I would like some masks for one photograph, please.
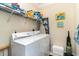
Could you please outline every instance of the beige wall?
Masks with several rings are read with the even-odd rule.
[[[42,11],[44,15],[44,17],[49,17],[50,33],[50,35],[52,42],[53,46],[54,44],[57,45],[65,47],[66,45],[67,32],[69,29],[70,33],[70,34],[72,41],[73,53],[75,53],[75,49],[74,36],[75,25],[76,21],[75,12],[75,4],[51,4],[51,5],[41,8],[40,12],[41,11]],[[64,28],[57,28],[56,19],[55,18],[55,14],[59,12],[65,12],[65,18],[66,16],[64,23]]]
[[[25,18],[20,16],[14,15],[10,18],[10,16],[11,14],[6,12],[0,11],[0,49],[7,46],[8,45],[9,45],[11,37],[11,35],[14,31],[15,33],[15,29],[18,33],[19,32],[32,31],[32,29],[36,29],[36,22],[32,20],[28,19]],[[10,19],[8,22],[9,17]]]
[[[79,4],[76,4],[76,18],[77,22],[76,20],[76,25],[78,25],[79,23]]]

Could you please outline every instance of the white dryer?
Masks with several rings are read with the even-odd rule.
[[[13,40],[11,42],[11,48],[12,56],[48,56],[49,54],[49,35],[45,34],[40,34],[40,32],[39,31],[35,31],[33,32],[28,32],[18,33],[14,33],[12,34],[13,38]]]

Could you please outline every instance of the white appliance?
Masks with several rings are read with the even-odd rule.
[[[11,42],[11,48],[12,56],[45,56],[49,55],[49,36],[46,34],[40,34],[40,32],[39,31],[36,31],[32,32],[26,32],[18,33],[14,33],[12,34],[13,40]]]
[[[63,56],[64,54],[64,48],[62,46],[54,45],[52,47],[52,55],[55,56]]]

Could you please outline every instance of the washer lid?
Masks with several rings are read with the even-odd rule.
[[[12,40],[17,40],[19,38],[28,37],[39,34],[41,32],[39,31],[32,31],[28,32],[24,32],[12,33]]]
[[[20,44],[25,45],[30,44],[36,41],[46,37],[49,35],[46,34],[41,34],[37,35],[24,38],[21,38],[17,40],[14,40],[14,42]]]

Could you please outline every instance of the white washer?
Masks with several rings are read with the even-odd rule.
[[[37,33],[38,32],[34,32],[32,33],[31,31],[32,35],[25,35],[30,37],[25,37],[24,35],[24,37],[20,35],[22,37],[17,36],[19,37],[15,36],[18,38],[13,38],[14,40],[13,39],[11,43],[12,51],[12,55],[15,56],[45,56],[49,55],[49,36],[46,34],[39,34],[39,32]],[[29,33],[30,33],[30,32],[29,31]],[[34,35],[34,33],[35,33],[35,34]]]

